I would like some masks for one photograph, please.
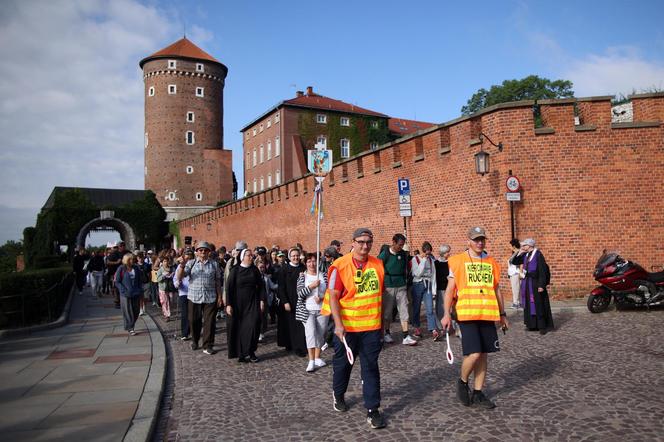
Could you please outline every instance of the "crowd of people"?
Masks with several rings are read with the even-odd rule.
[[[464,358],[457,387],[457,396],[462,404],[491,408],[496,405],[482,393],[487,367],[487,354],[499,350],[495,323],[499,322],[504,332],[508,326],[503,300],[499,293],[500,265],[485,251],[486,237],[484,229],[477,227],[468,231],[468,248],[453,256],[450,245],[441,244],[435,257],[431,242],[425,241],[419,249],[409,253],[404,234],[396,233],[389,244],[383,245],[376,256],[372,256],[373,235],[368,228],[355,229],[348,252],[344,254],[342,241],[335,240],[319,254],[305,251],[299,243],[284,251],[278,245],[249,247],[245,241],[238,241],[231,251],[202,240],[182,249],[165,249],[158,253],[126,250],[123,242],[88,255],[82,248],[73,261],[80,291],[88,273],[94,296],[112,294],[123,315],[125,330],[134,336],[137,318],[144,314],[146,302],[159,308],[166,323],[172,320],[174,308],[179,310],[179,339],[190,342],[191,349],[214,355],[216,320],[226,319],[227,356],[241,363],[259,363],[258,344],[264,340],[269,324],[276,324],[276,345],[301,357],[307,357],[306,372],[310,373],[328,365],[321,355],[327,347],[334,347],[333,372],[334,410],[347,411],[344,397],[355,355],[360,357],[367,420],[374,429],[386,426],[380,411],[380,379],[377,360],[383,345],[394,343],[391,323],[397,321],[401,333],[397,339],[405,346],[416,346],[421,339],[439,340],[447,333],[461,337]],[[511,308],[522,309],[525,327],[543,334],[554,327],[547,293],[548,267],[533,239],[511,240],[512,254],[508,262],[508,274],[513,292]],[[425,308],[426,329],[420,321],[422,302]],[[468,388],[471,374],[474,378],[473,389]]]

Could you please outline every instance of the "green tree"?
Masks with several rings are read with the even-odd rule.
[[[0,273],[8,273],[12,272],[16,270],[16,258],[19,254],[23,253],[23,246],[22,242],[18,242],[10,240],[0,247]]]
[[[477,112],[486,107],[500,103],[524,100],[535,100],[561,98],[570,98],[574,96],[573,83],[568,80],[551,80],[533,75],[531,75],[520,80],[506,80],[500,85],[494,85],[488,90],[481,88],[469,99],[466,105],[462,107],[461,111],[462,115],[470,115]]]

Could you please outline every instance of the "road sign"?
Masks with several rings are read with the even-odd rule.
[[[514,192],[518,192],[520,189],[520,183],[519,179],[515,176],[509,176],[506,180],[506,186],[508,191],[513,193]]]
[[[405,217],[412,217],[412,211],[409,205],[409,208],[405,210],[401,210],[400,208],[400,216]]]
[[[398,179],[398,185],[399,195],[410,195],[410,186],[409,179]]]
[[[411,195],[400,195],[399,198],[399,203],[402,204],[410,204],[411,202]]]
[[[508,192],[507,191],[506,196],[507,201],[521,201],[521,193],[519,192]]]

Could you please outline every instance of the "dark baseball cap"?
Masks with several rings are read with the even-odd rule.
[[[353,240],[361,236],[367,235],[373,238],[373,234],[370,229],[369,229],[365,227],[362,227],[355,230],[352,237]]]
[[[482,237],[486,238],[486,233],[484,228],[480,227],[472,227],[468,232],[468,238],[472,240]]]

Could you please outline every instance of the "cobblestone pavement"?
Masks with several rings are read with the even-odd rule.
[[[267,334],[267,343],[259,345],[257,354],[263,360],[257,364],[241,364],[226,357],[225,330],[220,326],[217,336],[216,355],[210,356],[190,350],[189,343],[171,340],[174,383],[165,413],[168,417],[158,438],[188,441],[211,440],[305,440],[362,441],[442,440],[495,441],[515,440],[540,441],[556,440],[611,441],[664,440],[664,362],[663,311],[611,311],[596,315],[579,311],[554,314],[558,329],[544,336],[525,331],[515,311],[510,313],[511,327],[506,336],[500,334],[501,352],[489,356],[489,373],[485,390],[498,406],[493,411],[463,407],[454,397],[461,358],[460,341],[456,338],[451,339],[456,362],[449,366],[445,357],[445,343],[424,339],[416,348],[391,343],[380,355],[382,406],[389,427],[382,430],[371,430],[366,422],[362,402],[359,364],[354,370],[346,397],[351,410],[344,414],[333,411],[331,397],[331,366],[325,367],[312,374],[305,373],[306,360],[286,353],[276,346],[274,325]],[[160,326],[175,330],[175,322],[165,323],[160,321]],[[333,351],[327,350],[322,356],[330,363]]]

